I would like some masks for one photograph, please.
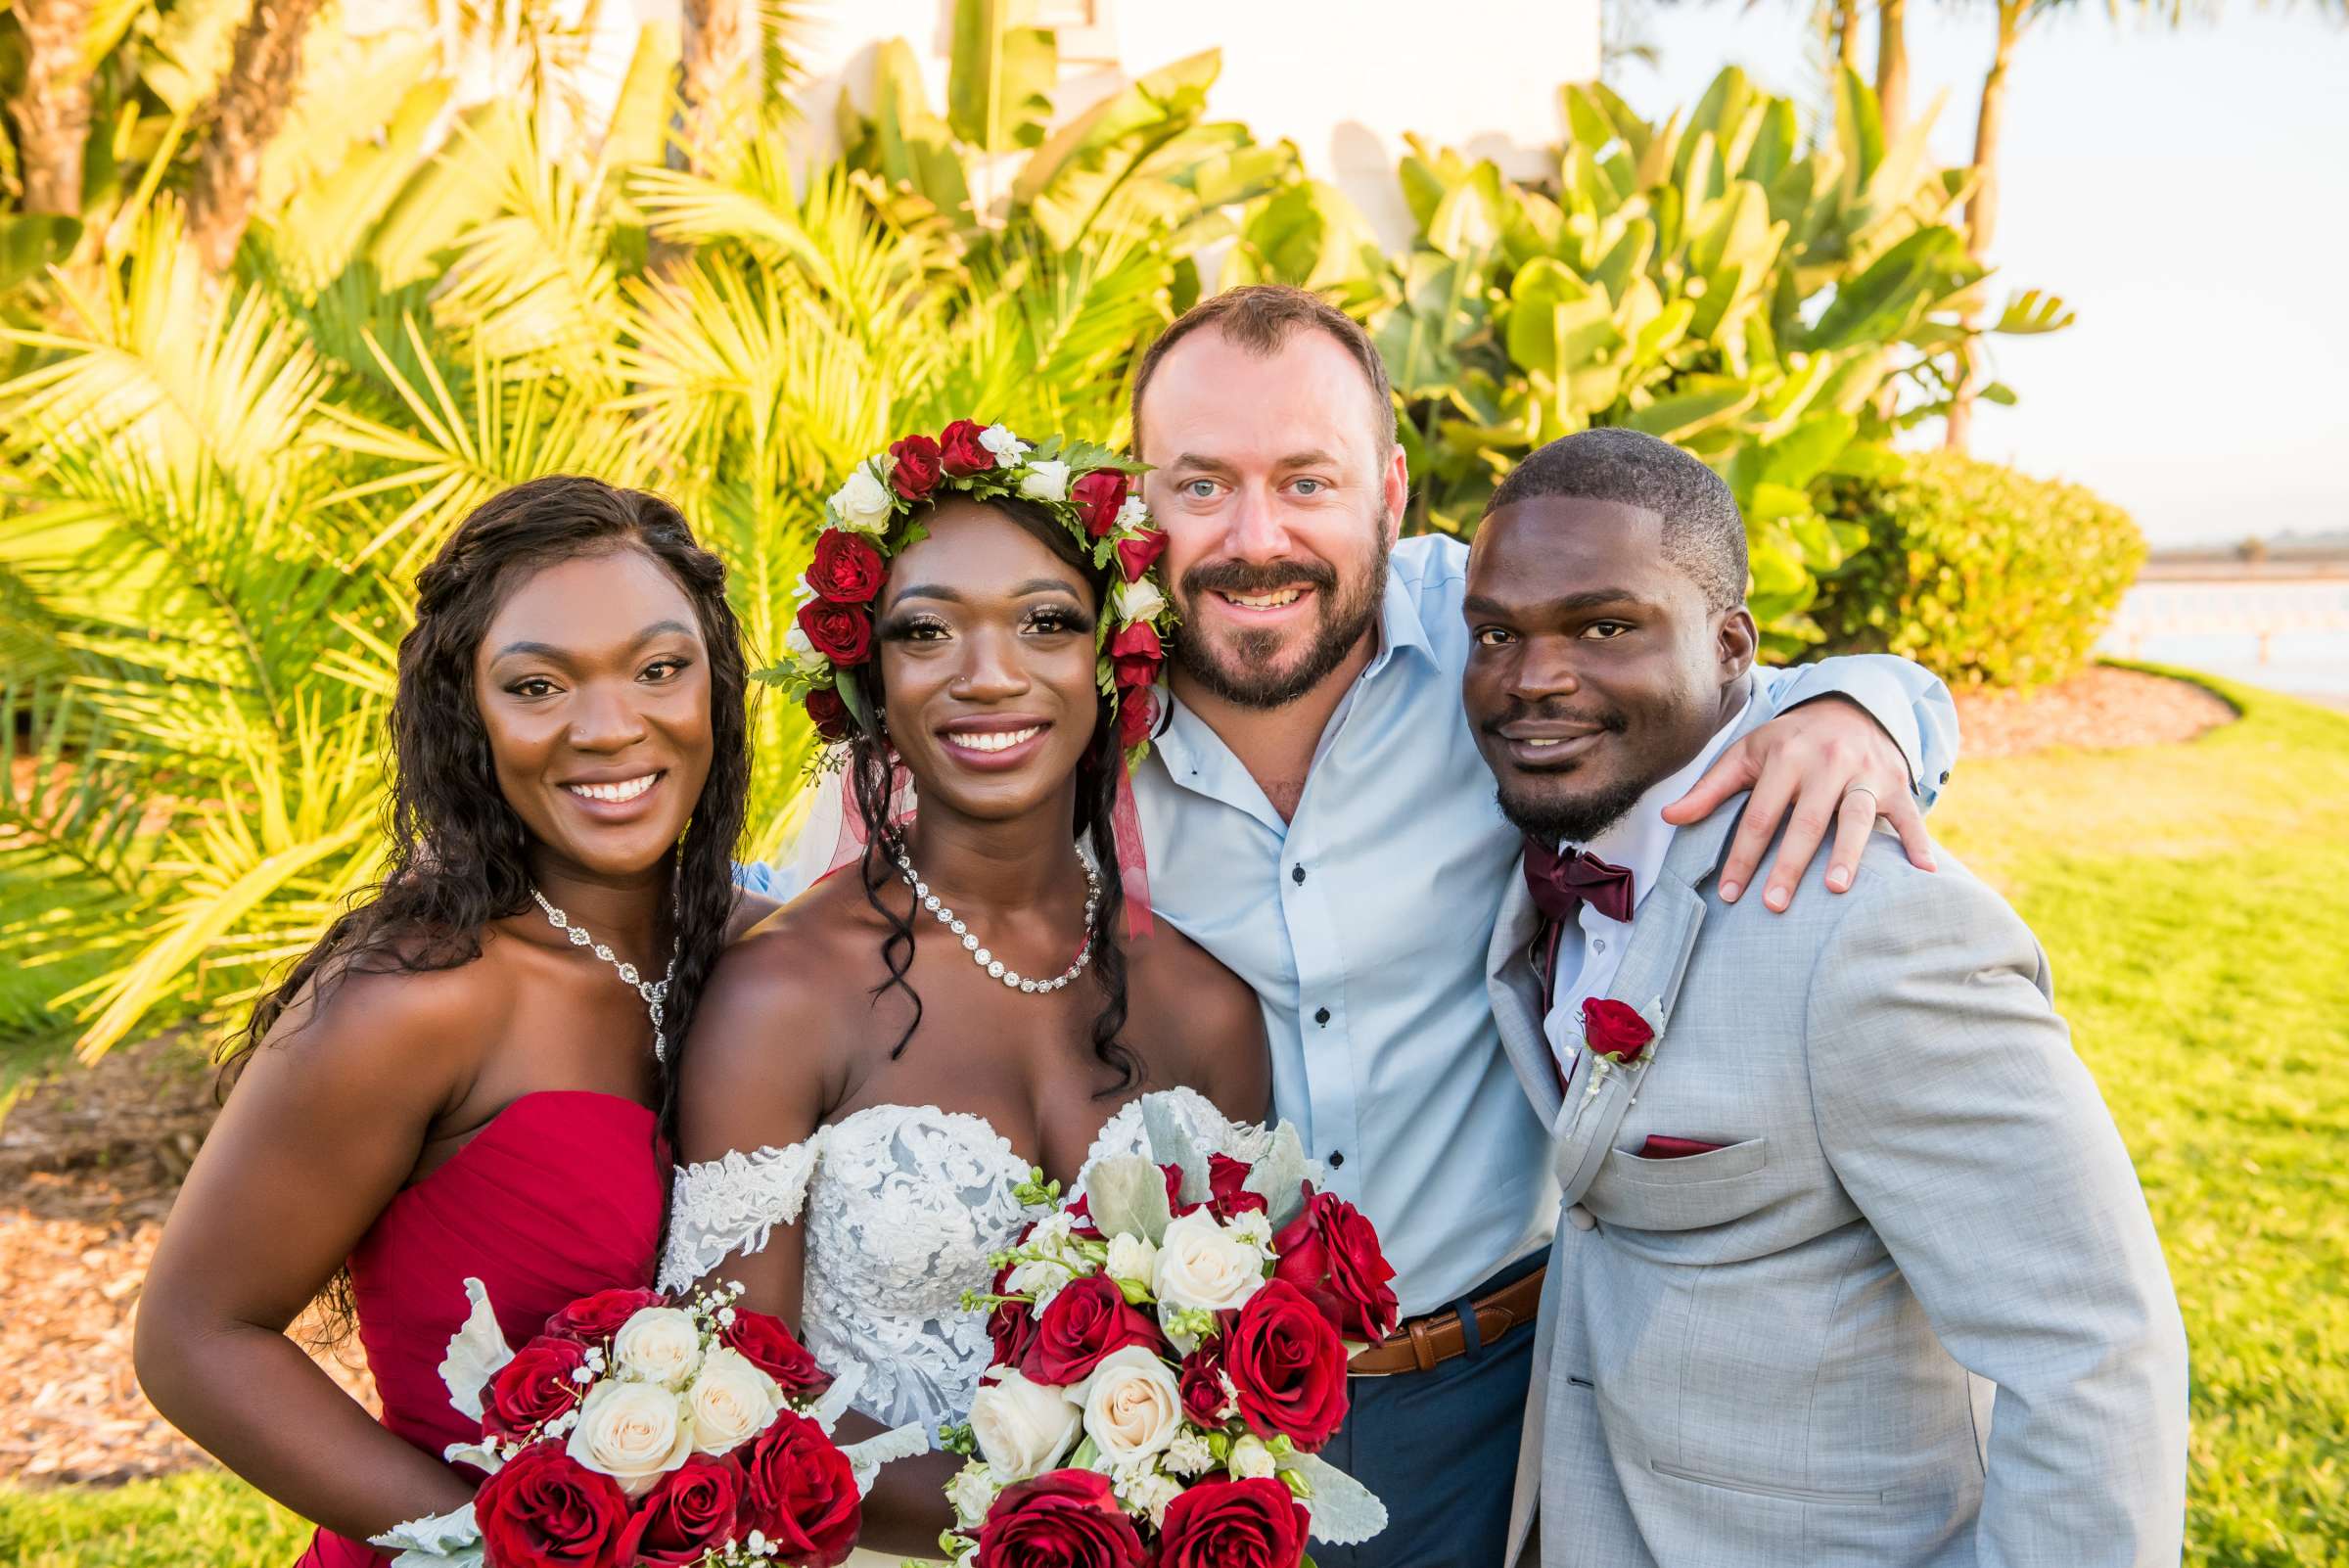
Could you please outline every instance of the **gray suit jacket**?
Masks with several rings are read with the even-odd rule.
[[[1735,811],[1678,832],[1663,874],[1640,906],[1612,994],[1660,1025],[1651,1060],[1563,1103],[1543,1028],[1542,988],[1527,958],[1540,919],[1520,884],[1502,910],[1488,964],[1495,1014],[1527,1094],[1549,1125],[1565,1202],[1538,1332],[1509,1558],[1517,1562],[1538,1514],[1543,1568],[2147,1567],[2181,1560],[2187,1436],[2186,1342],[2167,1269],[2130,1158],[2050,1000],[2046,956],[2010,907],[1944,854],[1937,875],[1913,870],[1889,835],[1872,838],[1852,892],[1831,896],[1814,873],[1786,914],[1720,901],[1713,881]],[[1651,1133],[1725,1145],[1694,1157],[1645,1160],[1636,1153]]]

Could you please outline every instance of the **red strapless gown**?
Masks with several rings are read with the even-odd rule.
[[[669,1160],[653,1112],[625,1098],[588,1091],[539,1091],[514,1101],[438,1169],[392,1199],[349,1259],[358,1332],[382,1401],[384,1425],[436,1457],[450,1444],[476,1437],[479,1430],[453,1409],[437,1369],[469,1310],[463,1280],[482,1279],[509,1343],[518,1347],[538,1331],[549,1315],[578,1298],[606,1288],[649,1286],[654,1276]],[[377,1568],[391,1559],[366,1545],[321,1530],[297,1568]]]

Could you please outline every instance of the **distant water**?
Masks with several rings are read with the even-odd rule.
[[[2250,684],[2349,706],[2349,575],[2337,578],[2142,581],[2131,588],[2098,651],[2104,654],[2200,669]]]

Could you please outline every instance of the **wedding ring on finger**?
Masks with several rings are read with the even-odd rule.
[[[1876,816],[1884,815],[1879,796],[1873,790],[1865,786],[1854,784],[1843,793],[1845,802],[1853,795],[1864,794],[1867,796]]]

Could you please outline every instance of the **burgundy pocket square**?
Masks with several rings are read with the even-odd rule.
[[[1727,1145],[1703,1141],[1663,1135],[1649,1135],[1639,1150],[1639,1157],[1646,1159],[1679,1159],[1717,1151]]]

